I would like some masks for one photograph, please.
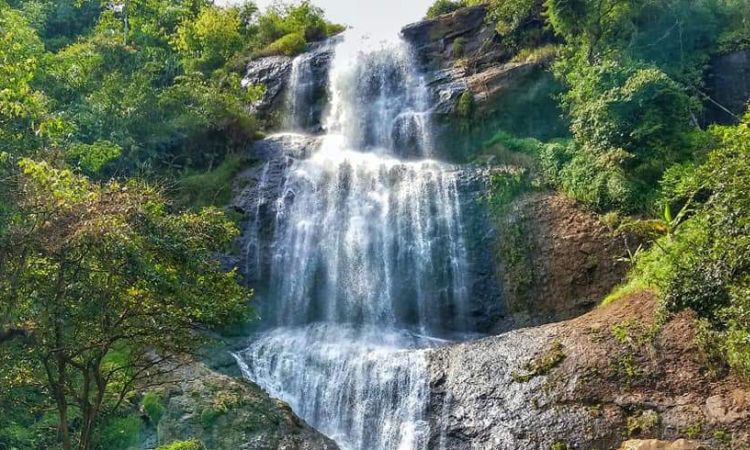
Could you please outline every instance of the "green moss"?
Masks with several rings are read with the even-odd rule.
[[[458,99],[456,107],[456,111],[459,117],[466,119],[472,117],[475,108],[475,104],[474,95],[471,90],[466,89],[461,95]]]
[[[460,58],[464,56],[465,51],[466,39],[461,36],[453,41],[452,48],[452,56],[455,58]]]
[[[630,436],[637,436],[650,433],[655,432],[660,423],[660,418],[657,412],[651,410],[647,410],[628,417],[626,423],[626,427]]]
[[[562,343],[558,341],[554,341],[548,349],[540,356],[524,366],[524,372],[513,371],[511,375],[514,381],[521,383],[525,383],[538,376],[542,376],[547,374],[561,363],[566,357]]]
[[[206,408],[201,412],[200,417],[201,425],[206,429],[213,427],[217,420],[227,412],[217,408]]]
[[[703,425],[701,421],[697,421],[681,430],[685,435],[688,439],[695,439],[699,438],[702,434],[703,430]]]
[[[496,173],[492,175],[490,180],[491,188],[487,196],[491,208],[497,213],[502,214],[512,201],[516,199],[521,193],[526,192],[530,189],[530,183],[528,171],[524,169],[518,169],[514,168],[506,171]]]
[[[518,223],[513,223],[502,226],[502,239],[498,241],[499,248],[498,257],[503,267],[504,287],[505,291],[513,296],[509,302],[511,311],[515,313],[525,312],[528,298],[533,287],[534,273],[529,245],[523,225]]]
[[[194,440],[188,441],[177,441],[160,447],[156,450],[203,450],[204,446],[198,441]]]

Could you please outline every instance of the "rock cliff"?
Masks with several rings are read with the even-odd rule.
[[[750,390],[732,377],[709,374],[710,361],[696,342],[696,321],[690,314],[682,314],[662,324],[656,322],[654,298],[650,293],[643,292],[606,307],[602,307],[571,321],[511,332],[499,336],[435,350],[431,353],[431,433],[430,448],[459,450],[466,449],[509,450],[561,448],[591,449],[614,448],[630,438],[692,439],[703,441],[708,448],[744,448],[750,441]],[[640,448],[695,448],[691,447],[635,447]]]

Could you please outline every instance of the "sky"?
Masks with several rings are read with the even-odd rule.
[[[313,0],[313,2],[324,9],[329,20],[351,26],[360,32],[377,36],[395,35],[404,25],[420,20],[434,0]],[[256,0],[257,4],[262,7],[267,6],[276,0]],[[218,4],[240,3],[242,0],[217,0]]]

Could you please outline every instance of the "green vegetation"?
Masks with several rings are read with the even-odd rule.
[[[17,210],[1,243],[3,260],[0,282],[0,304],[3,308],[3,329],[22,330],[28,339],[11,341],[0,347],[0,353],[11,352],[22,360],[5,367],[20,389],[39,382],[55,402],[63,448],[71,448],[76,433],[79,449],[92,448],[96,423],[101,415],[115,414],[142,381],[152,383],[172,372],[180,356],[200,346],[204,339],[194,331],[197,323],[214,327],[243,319],[249,294],[236,280],[235,274],[222,272],[213,254],[226,248],[238,232],[216,209],[205,209],[197,213],[170,214],[162,197],[151,188],[135,181],[98,184],[67,169],[58,169],[23,158],[13,191]],[[127,421],[114,423],[115,431],[102,430],[103,437],[115,439],[133,428]],[[75,420],[68,415],[74,409],[77,416]]]
[[[551,140],[518,126],[533,112],[523,110],[523,105],[495,108],[514,112],[507,120],[495,122],[499,129],[484,145],[483,161],[524,167],[528,177],[522,182],[507,176],[497,176],[489,196],[501,210],[527,189],[549,188],[561,191],[588,209],[601,213],[612,231],[634,233],[646,242],[630,250],[626,261],[632,264],[629,280],[604,299],[606,304],[645,290],[656,292],[661,302],[660,318],[690,308],[700,315],[699,342],[704,346],[712,374],[725,373],[727,367],[740,376],[750,380],[750,287],[748,275],[750,205],[741,193],[750,183],[748,164],[750,114],[735,125],[700,129],[702,105],[707,99],[702,87],[707,63],[713,54],[749,48],[747,36],[750,7],[747,2],[723,1],[546,1],[542,4],[542,16],[558,39],[550,43],[544,37],[529,47],[522,38],[512,62],[555,59],[552,72],[564,87],[554,95],[569,122],[571,138]],[[635,351],[648,344],[648,333],[615,326],[612,331],[626,348],[615,369],[627,383],[641,376]],[[523,252],[514,252],[517,230],[506,229],[500,251],[509,270],[524,266]],[[487,1],[491,19],[501,36],[513,29],[508,19],[498,19],[503,7],[517,2]],[[517,10],[535,18],[540,2],[528,0]],[[522,269],[507,286],[521,290],[529,282]],[[470,120],[485,129],[487,124],[470,115]],[[461,6],[451,2],[439,2],[440,8]]]
[[[549,188],[561,191],[588,209],[604,214],[612,230],[638,234],[647,241],[640,248],[632,248],[627,259],[633,266],[628,282],[614,291],[605,302],[616,301],[642,289],[657,292],[665,315],[689,308],[697,312],[703,323],[701,341],[736,373],[750,380],[750,233],[750,205],[746,191],[750,183],[750,114],[733,126],[699,127],[703,104],[708,96],[702,90],[707,63],[712,55],[749,47],[750,7],[747,2],[732,0],[659,0],[648,2],[633,0],[487,0],[488,16],[502,40],[516,46],[514,61],[555,59],[551,69],[563,89],[554,95],[569,122],[570,138],[549,140],[518,127],[527,113],[519,113],[498,124],[497,134],[484,144],[484,156],[489,162],[526,167],[527,179],[520,181],[508,176],[497,176],[489,197],[502,207],[526,189]],[[466,1],[437,1],[428,14],[433,16],[478,2]],[[481,123],[469,113],[466,100],[459,98],[459,115]],[[634,359],[621,361],[623,371],[637,376]],[[532,30],[540,23],[554,34],[553,39]]]
[[[550,347],[540,356],[536,358],[524,366],[524,373],[514,371],[511,375],[514,381],[521,383],[527,382],[536,377],[546,375],[553,369],[563,362],[566,357],[562,343],[558,341],[553,341]]]
[[[626,427],[630,436],[634,436],[647,435],[656,431],[660,423],[660,418],[658,412],[651,410],[645,410],[628,417],[626,423]]]
[[[237,155],[258,135],[261,125],[245,106],[263,93],[262,88],[240,86],[245,60],[262,54],[303,52],[307,45],[344,29],[326,21],[321,10],[304,1],[291,6],[275,6],[261,14],[253,2],[222,8],[207,0],[130,0],[123,2],[92,0],[0,0],[0,411],[0,449],[125,449],[137,443],[143,425],[137,411],[141,409],[155,425],[164,413],[163,399],[154,393],[139,394],[166,380],[185,355],[205,345],[204,330],[221,329],[245,318],[250,292],[238,284],[236,274],[222,271],[215,254],[226,250],[239,231],[218,208],[229,202],[230,181],[244,161]]]
[[[232,180],[242,168],[246,158],[236,155],[228,155],[222,163],[216,168],[207,172],[197,173],[190,171],[183,175],[179,181],[177,188],[177,196],[181,203],[200,207],[207,206],[219,206],[226,205],[229,201],[231,196]]]
[[[179,442],[174,442],[168,445],[162,446],[156,450],[202,450],[205,448],[197,441],[177,441]]]
[[[455,11],[465,6],[468,6],[468,2],[464,0],[436,0],[434,4],[429,8],[426,14],[426,18],[434,18],[441,15],[450,13]]]
[[[152,392],[145,394],[141,402],[142,408],[148,416],[151,423],[155,425],[158,424],[165,411],[164,401],[160,395]]]
[[[116,418],[109,421],[102,429],[100,435],[97,440],[99,447],[114,450],[126,450],[138,444],[140,438],[141,422],[140,418],[136,416],[125,416],[127,417]]]

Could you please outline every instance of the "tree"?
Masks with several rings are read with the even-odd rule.
[[[237,282],[236,273],[222,271],[214,255],[226,249],[238,230],[213,208],[197,213],[169,214],[164,200],[155,189],[137,182],[97,184],[68,170],[26,159],[21,161],[13,193],[18,207],[0,241],[0,316],[5,319],[0,329],[28,337],[11,343],[21,349],[18,364],[29,364],[40,373],[56,405],[63,449],[90,450],[95,423],[104,413],[116,410],[136,386],[161,381],[180,364],[180,356],[204,342],[200,329],[232,323],[245,317],[250,293]],[[79,420],[72,421],[72,411]],[[0,349],[6,352],[7,341]]]
[[[183,63],[188,70],[199,70],[207,73],[220,67],[234,54],[242,48],[243,40],[242,32],[243,24],[238,8],[221,9],[216,7],[204,7],[194,21],[187,20],[181,24],[177,31],[177,35],[174,41],[174,45],[183,57]]]
[[[16,155],[25,153],[39,144],[44,137],[54,133],[58,124],[48,113],[47,100],[43,93],[33,87],[32,82],[37,74],[44,49],[42,42],[23,16],[5,5],[4,0],[0,0],[0,153],[5,152]]]
[[[632,22],[634,11],[638,11],[638,3],[642,0],[546,0],[545,4],[547,17],[555,32],[569,44],[578,48],[586,53],[588,62],[592,62],[600,53],[607,50],[616,41],[625,39],[632,31],[634,26]]]

